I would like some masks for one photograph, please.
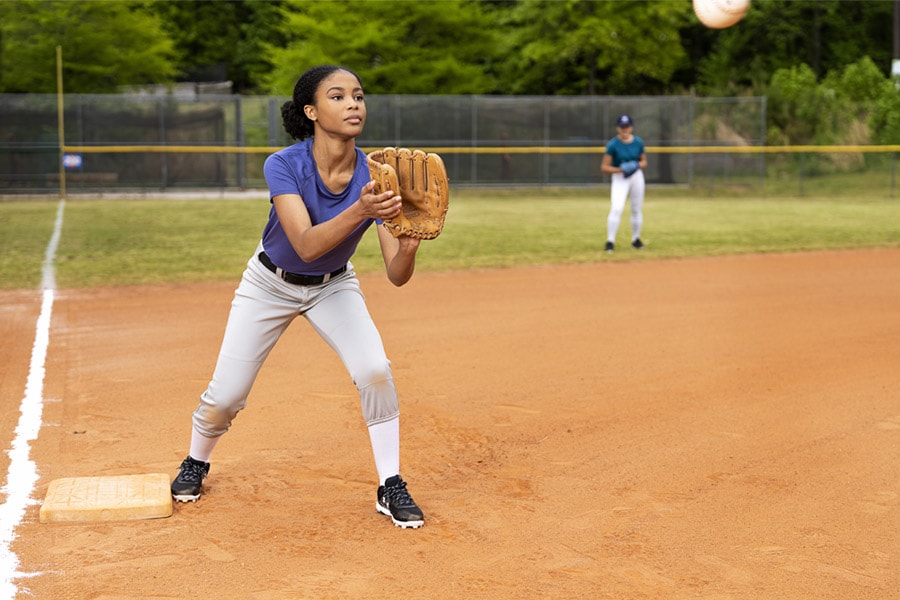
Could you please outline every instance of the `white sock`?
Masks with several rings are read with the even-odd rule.
[[[375,424],[368,427],[369,434],[380,485],[383,485],[386,479],[399,474],[400,453],[399,448],[399,417],[385,422]]]
[[[196,429],[192,428],[191,442],[189,455],[195,460],[205,462],[209,462],[210,456],[221,436],[212,437],[208,437],[201,434]]]

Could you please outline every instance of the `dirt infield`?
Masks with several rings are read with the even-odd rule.
[[[382,332],[401,395],[403,472],[427,519],[421,530],[400,530],[375,511],[375,472],[355,390],[337,359],[304,321],[296,322],[266,363],[245,411],[215,452],[206,493],[197,504],[177,505],[171,518],[123,523],[38,525],[38,506],[31,506],[12,546],[22,570],[36,575],[17,580],[21,599],[204,598],[604,598],[627,599],[900,598],[900,364],[900,249],[637,262],[419,275],[405,288],[392,288],[381,274],[360,277],[374,317]],[[54,478],[175,471],[189,444],[189,416],[211,373],[235,282],[212,285],[61,290],[54,305],[41,434],[31,449],[41,476],[34,498],[41,499]],[[3,292],[2,441],[7,448],[27,368],[40,299],[36,292]]]

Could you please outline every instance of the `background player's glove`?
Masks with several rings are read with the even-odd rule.
[[[620,167],[622,169],[622,173],[625,178],[628,178],[634,174],[639,168],[639,163],[636,161],[629,161],[621,164]]]
[[[405,235],[420,239],[434,239],[441,233],[449,203],[449,182],[444,164],[439,155],[418,150],[389,147],[369,153],[367,157],[370,175],[376,181],[375,194],[390,190],[398,191],[402,199],[401,212],[394,218],[383,221],[395,237]]]

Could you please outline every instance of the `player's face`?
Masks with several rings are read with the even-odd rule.
[[[363,91],[360,83],[354,75],[344,70],[337,70],[321,82],[316,92],[315,105],[309,105],[305,108],[309,117],[315,121],[320,128],[329,132],[350,137],[356,137],[362,132],[366,118],[366,109]]]

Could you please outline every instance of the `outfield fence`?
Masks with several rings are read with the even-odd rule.
[[[599,169],[606,142],[615,135],[615,117],[628,112],[636,122],[635,132],[644,139],[650,161],[645,174],[650,185],[686,186],[711,191],[736,188],[764,189],[783,179],[786,186],[802,194],[804,178],[835,172],[866,173],[884,180],[884,192],[893,196],[896,146],[835,146],[765,147],[766,98],[630,97],[586,96],[573,97],[423,96],[367,96],[368,120],[358,144],[365,149],[393,146],[417,147],[441,153],[455,186],[587,186],[608,184],[609,178]],[[280,107],[286,97],[218,95],[66,95],[0,94],[0,195],[120,191],[146,192],[214,189],[229,190],[265,189],[261,167],[267,155],[291,143],[281,126]]]

